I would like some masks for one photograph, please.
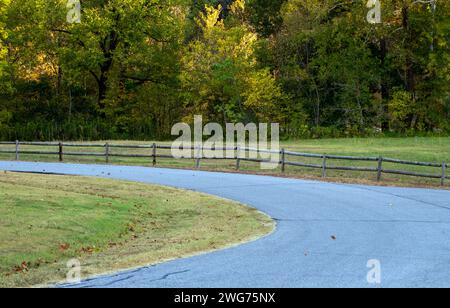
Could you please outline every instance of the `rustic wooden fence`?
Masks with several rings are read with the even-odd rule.
[[[236,170],[240,169],[241,161],[255,162],[259,163],[264,162],[272,162],[261,158],[248,158],[245,154],[251,152],[261,154],[259,153],[280,154],[280,159],[277,165],[281,166],[281,171],[285,172],[287,166],[292,166],[308,168],[320,169],[323,177],[327,177],[327,170],[374,172],[377,176],[377,181],[381,181],[383,174],[392,174],[436,179],[440,179],[441,185],[444,185],[446,179],[450,179],[446,172],[450,165],[445,162],[440,163],[411,161],[387,158],[381,156],[377,157],[342,156],[322,154],[302,153],[290,151],[283,149],[279,151],[265,150],[247,147],[223,148],[199,148],[194,146],[189,149],[194,151],[194,160],[196,168],[200,168],[201,159],[211,159],[236,160]],[[29,155],[56,155],[61,163],[66,156],[104,157],[106,163],[110,163],[110,158],[114,157],[133,158],[148,158],[155,167],[158,158],[175,159],[173,155],[158,153],[158,150],[170,150],[172,147],[168,145],[159,145],[155,143],[148,145],[135,145],[113,144],[108,143],[102,144],[69,143],[57,142],[16,142],[0,142],[0,145],[8,145],[16,148],[10,149],[0,149],[0,153],[5,153],[14,154],[17,161],[19,161],[22,154]],[[439,173],[434,174],[390,169],[384,168],[383,163],[429,167],[439,168]],[[344,166],[335,166],[328,163],[333,160],[359,161],[376,163],[377,167]],[[233,157],[228,156],[207,158],[201,156],[199,152],[204,150],[207,151],[233,151]],[[110,150],[115,148],[128,149],[147,149],[149,154],[113,153]],[[313,164],[289,160],[290,157],[295,157],[312,158],[321,160],[322,164]],[[55,147],[56,151],[38,151],[22,150],[20,146]],[[105,149],[101,152],[83,152],[65,151],[65,149],[76,148],[100,148]],[[192,159],[192,157],[183,157],[180,159]]]

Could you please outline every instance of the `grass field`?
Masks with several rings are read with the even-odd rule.
[[[450,137],[418,137],[416,138],[358,138],[285,141],[280,145],[288,150],[309,153],[339,155],[384,157],[417,161],[442,163],[443,161],[450,162]],[[299,167],[287,166],[285,174],[281,174],[280,169],[268,172],[260,170],[258,163],[241,162],[241,172],[261,173],[265,174],[303,178],[318,178],[322,175],[320,170]],[[376,184],[376,174],[367,172],[341,171],[327,171],[327,179],[333,181],[352,182]],[[429,179],[406,176],[384,174],[381,184],[386,185],[439,186],[441,182],[437,179]],[[202,160],[201,169],[206,170],[231,171],[235,170],[235,161],[222,161]],[[434,167],[429,167],[402,165],[385,163],[384,168],[435,174],[441,174],[441,169]],[[194,160],[158,159],[157,167],[183,168],[194,168]],[[110,164],[141,165],[147,166],[151,165],[151,159],[133,158],[111,158]],[[66,156],[64,162],[95,163],[105,163],[105,159],[100,157],[72,157]],[[336,166],[345,166],[376,167],[377,162],[354,162],[334,160],[329,163]],[[20,160],[35,161],[57,161],[57,156],[39,155],[41,156],[22,155]],[[112,149],[111,153],[151,154],[151,149]],[[288,157],[289,160],[306,163],[321,164],[321,160],[314,158],[304,158]],[[107,141],[116,144],[151,144],[154,142],[120,141]],[[55,147],[34,147],[22,146],[23,150],[46,150],[55,151]],[[104,152],[102,148],[94,149],[70,148],[70,151],[91,151]],[[0,159],[14,159],[14,154],[0,154]],[[169,150],[158,150],[158,154],[170,154]],[[3,149],[13,149],[13,146],[0,146]],[[446,188],[450,187],[450,181],[447,181]],[[158,142],[158,144],[171,144]],[[105,140],[98,143],[105,143]]]
[[[64,280],[68,270],[66,264],[69,259],[76,258],[81,261],[83,277],[116,270],[155,263],[165,260],[220,248],[267,234],[273,229],[273,223],[269,218],[255,210],[233,202],[197,193],[150,185],[93,178],[21,174],[0,172],[0,287],[22,287]]]

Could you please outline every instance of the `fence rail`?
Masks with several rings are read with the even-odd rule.
[[[322,177],[326,177],[327,170],[374,172],[377,174],[377,181],[381,181],[383,173],[426,178],[439,179],[443,187],[446,180],[450,179],[450,175],[447,175],[447,169],[450,165],[445,162],[440,163],[432,162],[424,162],[412,161],[388,158],[380,156],[376,157],[347,156],[294,152],[281,149],[281,151],[265,150],[248,147],[219,147],[208,148],[192,146],[187,149],[195,152],[193,157],[182,157],[178,159],[193,159],[195,163],[195,168],[200,168],[201,159],[228,160],[236,160],[236,170],[240,169],[241,161],[254,162],[260,163],[264,162],[269,163],[273,162],[267,159],[242,157],[242,153],[265,153],[280,154],[280,161],[274,162],[280,166],[283,173],[287,166],[322,169]],[[149,158],[155,167],[158,158],[175,159],[173,155],[158,153],[158,150],[170,150],[172,147],[168,145],[159,145],[155,143],[148,145],[135,145],[100,143],[95,143],[91,144],[85,143],[41,142],[26,142],[20,141],[10,142],[0,141],[0,145],[16,146],[14,149],[0,149],[0,153],[9,154],[14,154],[17,161],[20,160],[20,155],[56,155],[61,163],[65,156],[104,157],[107,164],[112,157],[133,158]],[[383,163],[440,168],[439,174],[413,172],[411,171],[384,169]],[[330,160],[362,161],[369,162],[377,162],[377,167],[343,166],[336,166],[328,164]],[[202,157],[199,151],[233,151],[233,157],[226,156],[220,157]],[[145,149],[149,150],[149,154],[111,153],[111,148],[132,149]],[[56,147],[58,151],[36,151],[22,150],[20,146],[27,146]],[[104,152],[77,152],[69,151],[65,152],[63,148],[103,148]],[[321,159],[322,163],[318,164],[307,163],[289,160],[288,157],[301,157],[306,158]]]

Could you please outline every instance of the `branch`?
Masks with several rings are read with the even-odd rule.
[[[166,39],[162,39],[158,38],[151,34],[146,31],[143,33],[145,34],[151,39],[156,42],[161,43],[167,43],[171,42],[170,40]]]
[[[59,29],[50,29],[50,31],[55,32],[59,32],[69,34],[73,34],[73,33],[67,30]]]
[[[62,29],[50,29],[50,31],[55,32],[62,33],[66,34],[73,35],[73,33],[71,31]],[[86,47],[85,43],[80,39],[78,38],[76,39],[79,45],[83,47]]]
[[[94,77],[98,84],[99,82],[100,84],[100,79],[94,71],[90,70],[89,69],[89,73]]]
[[[155,79],[148,77],[131,76],[129,75],[123,74],[120,76],[124,79],[128,79],[139,82],[140,84],[148,82],[157,83],[155,84],[160,84],[161,82],[155,80]]]

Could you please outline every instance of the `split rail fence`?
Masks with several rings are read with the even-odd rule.
[[[372,172],[376,173],[377,181],[382,181],[382,174],[392,174],[425,178],[440,179],[442,187],[446,180],[450,179],[450,175],[447,175],[447,169],[450,165],[445,162],[440,163],[432,162],[423,162],[403,160],[388,158],[380,156],[376,157],[345,156],[294,152],[283,149],[279,151],[263,150],[248,147],[222,148],[206,148],[190,147],[194,154],[195,168],[200,168],[201,159],[213,159],[236,160],[236,169],[239,170],[241,165],[241,161],[258,162],[270,162],[270,160],[259,158],[248,158],[245,154],[249,152],[258,153],[267,153],[280,154],[280,160],[278,163],[284,173],[287,166],[292,166],[308,168],[320,169],[323,177],[327,177],[327,170]],[[5,153],[14,154],[17,161],[19,161],[21,155],[55,155],[62,162],[65,156],[104,157],[106,163],[110,163],[110,158],[116,157],[133,158],[148,158],[155,167],[158,158],[175,159],[173,155],[163,154],[157,150],[170,150],[172,146],[166,145],[159,145],[155,143],[148,145],[135,145],[113,144],[108,143],[102,144],[69,143],[57,142],[28,142],[16,141],[14,142],[0,142],[0,146],[13,146],[13,149],[0,149],[0,153]],[[440,170],[434,174],[392,169],[388,169],[383,166],[384,163],[429,167],[433,167]],[[335,160],[371,162],[376,163],[377,167],[345,166],[338,166],[330,165],[329,162]],[[203,150],[208,151],[233,151],[234,155],[232,158],[225,156],[222,158],[205,158],[198,154]],[[114,153],[111,150],[115,148],[126,149],[135,149],[148,150],[148,154]],[[22,150],[20,146],[51,147],[56,147],[55,151],[38,151]],[[322,164],[314,164],[290,160],[288,159],[294,157],[319,159]],[[102,148],[103,152],[83,152],[69,151],[74,148]],[[184,159],[192,159],[192,157],[181,158]]]

